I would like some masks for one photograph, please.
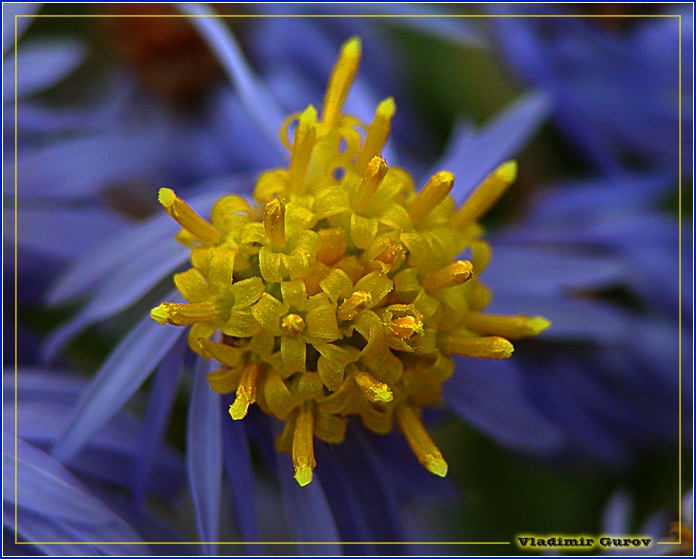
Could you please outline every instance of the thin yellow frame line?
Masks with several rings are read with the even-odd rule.
[[[581,14],[518,14],[514,15],[506,14],[495,15],[491,14],[209,14],[93,14],[38,14],[33,16],[21,15],[17,17],[52,18],[84,18],[107,17],[119,18],[128,17],[141,17],[145,18],[160,17],[185,18],[205,18],[209,17],[222,18],[291,18],[380,18],[390,19],[401,18],[417,18],[421,19],[446,18],[677,18],[682,16],[673,14],[623,14],[619,15]]]
[[[228,542],[223,541],[213,542],[135,542],[59,542],[48,541],[50,542],[17,542],[21,544],[62,545],[70,544],[87,545],[99,544],[120,545],[146,544],[151,545],[195,545],[199,544],[232,545],[338,545],[401,545],[405,544],[414,545],[510,545],[512,542],[421,542],[417,541],[399,542],[321,542],[298,542],[294,541],[284,542],[260,542],[250,541]]]
[[[18,213],[17,148],[18,140],[17,55],[18,51],[17,20],[21,17],[46,18],[147,17],[200,18],[210,17],[223,18],[349,18],[471,18],[678,18],[678,149],[678,238],[679,246],[678,265],[679,301],[678,316],[678,397],[678,490],[679,494],[678,519],[680,526],[682,519],[682,400],[682,248],[682,76],[682,18],[681,14],[543,14],[331,14],[232,14],[135,14],[131,15],[119,14],[14,14],[14,43],[15,50],[14,87],[15,91],[14,108],[15,169],[14,174],[14,207],[15,219],[14,228],[15,300],[14,319],[15,337],[14,346],[15,350],[14,363],[15,367],[14,408],[15,425],[14,430],[15,470],[14,474],[15,494],[14,514],[15,518],[15,544],[37,544],[50,545],[74,544],[78,545],[103,544],[123,545],[136,543],[150,545],[218,544],[223,545],[245,544],[250,545],[330,545],[334,544],[349,545],[369,544],[376,545],[412,544],[429,545],[510,545],[510,542],[18,542],[18,474],[17,470],[18,428],[17,414],[18,392],[18,289],[17,273],[18,253]],[[659,545],[682,545],[682,535],[680,531],[678,541],[655,542]]]
[[[683,430],[682,419],[682,338],[682,254],[683,247],[682,242],[682,16],[678,13],[678,68],[679,72],[678,79],[678,112],[679,116],[678,129],[678,143],[679,147],[678,162],[678,241],[679,245],[678,260],[678,370],[678,436],[679,440],[678,449],[678,492],[679,496],[678,517],[678,525],[682,526],[682,434]],[[682,533],[681,528],[678,533],[679,541],[655,542],[659,545],[682,545]]]
[[[18,426],[18,179],[18,77],[18,15],[15,15],[14,20],[14,199],[13,203],[14,215],[14,290],[14,330],[15,334],[14,347],[14,408],[13,412],[14,420],[14,504],[15,544],[18,543]]]

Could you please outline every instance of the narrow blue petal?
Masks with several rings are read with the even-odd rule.
[[[65,467],[53,458],[24,441],[17,440],[18,457],[13,456],[12,437],[5,437],[10,440],[5,446],[3,458],[3,481],[5,497],[15,500],[22,513],[29,513],[28,517],[19,514],[17,530],[23,537],[37,541],[134,542],[131,547],[123,547],[118,551],[139,554],[147,553],[146,547],[137,543],[143,541],[136,532],[101,501],[95,497],[70,474]],[[17,466],[17,495],[13,488],[15,462]],[[33,522],[37,517],[45,519],[45,524]],[[104,550],[105,544],[95,544],[96,548]]]
[[[99,430],[107,421],[117,413],[142,384],[184,332],[184,330],[170,325],[160,325],[146,315],[117,346],[101,367],[80,400],[66,430],[57,442],[53,453],[59,460],[64,461],[78,452]]]
[[[544,94],[536,92],[526,94],[518,99],[482,128],[474,133],[463,133],[455,131],[454,136],[458,141],[448,147],[446,154],[436,163],[428,176],[444,169],[453,172],[456,178],[453,194],[460,201],[466,198],[498,165],[514,157],[530,139],[550,112],[550,99]]]
[[[148,402],[146,414],[142,425],[138,443],[139,449],[139,457],[135,464],[135,469],[132,485],[133,502],[140,508],[144,508],[148,485],[152,477],[162,445],[175,399],[179,381],[180,370],[183,363],[183,354],[186,349],[186,336],[181,336],[179,340],[169,351],[157,369]]]
[[[19,208],[17,213],[18,241],[18,249],[21,256],[23,250],[30,250],[46,256],[62,259],[76,258],[108,236],[121,232],[128,223],[126,219],[112,212],[108,212],[101,208]],[[13,239],[13,230],[6,238]],[[6,209],[5,214],[9,213]]]
[[[316,473],[323,479],[327,480],[326,489],[326,497],[332,505],[332,509],[337,525],[340,529],[341,539],[347,541],[361,541],[368,542],[373,540],[367,518],[363,512],[359,499],[354,493],[354,488],[350,482],[351,475],[346,476],[346,472],[341,466],[341,458],[328,451],[323,444],[316,444],[315,451],[317,459],[317,466]],[[376,554],[375,546],[365,545],[363,546],[351,546],[352,550],[361,555],[372,555]],[[358,472],[362,473],[362,466],[351,473],[353,477]],[[378,489],[370,487],[370,491]]]
[[[98,290],[94,297],[80,312],[51,334],[47,340],[44,349],[44,355],[49,359],[53,359],[73,337],[90,325],[115,315],[122,311],[146,294],[164,279],[171,276],[174,271],[188,260],[190,252],[172,238],[164,241],[159,245],[144,251],[135,258],[117,270]]]
[[[223,464],[222,419],[220,396],[211,389],[206,375],[219,367],[216,363],[199,357],[194,376],[187,430],[187,463],[199,537],[201,542],[219,542],[219,529]],[[203,555],[215,555],[217,547],[216,543],[202,543]]]
[[[526,398],[517,371],[510,362],[490,362],[482,363],[480,359],[456,358],[457,370],[451,379],[445,383],[443,393],[449,406],[463,418],[492,437],[512,447],[548,453],[559,449],[564,442],[563,434],[555,424],[539,413],[533,403]]]
[[[624,490],[620,489],[613,494],[604,509],[602,515],[602,533],[604,534],[617,536],[630,533],[632,529],[631,517],[632,501],[629,494]]]
[[[528,385],[527,393],[538,409],[547,417],[559,425],[567,435],[570,442],[569,450],[571,454],[582,456],[590,456],[603,463],[619,466],[627,462],[629,455],[625,440],[610,431],[595,414],[587,411],[579,400],[575,389],[566,387],[567,379],[565,375],[549,375],[545,365],[542,369],[538,369]],[[561,368],[560,373],[565,371]]]
[[[131,485],[134,475],[134,467],[140,463],[140,449],[137,445],[140,423],[129,417],[118,416],[108,423],[90,442],[83,450],[65,463],[73,472],[85,475],[89,479],[96,480],[124,487]],[[62,432],[74,407],[69,405],[35,401],[21,403],[18,412],[18,434],[21,438],[43,450],[50,450]],[[176,491],[182,488],[184,469],[179,456],[168,448],[160,448],[160,453],[157,457],[157,475],[150,480],[146,490],[166,499],[172,499]],[[4,413],[4,420],[10,423],[13,419],[10,413]]]
[[[9,48],[14,45],[15,37],[15,16],[32,16],[38,12],[44,3],[27,3],[19,2],[17,3],[3,3],[2,7],[3,13],[2,19],[3,27],[2,37],[3,57]],[[35,18],[31,17],[16,17],[17,33],[17,39],[20,38]],[[11,75],[6,73],[5,75]]]
[[[17,396],[20,401],[29,401],[33,400],[67,402],[74,400],[75,396],[79,394],[84,387],[86,381],[60,370],[19,366],[17,370],[18,383],[17,390]],[[3,400],[14,400],[14,372],[7,372],[3,373]]]
[[[52,87],[78,67],[83,61],[86,55],[86,47],[79,41],[64,39],[62,40],[47,40],[28,42],[23,43],[17,54],[17,96],[20,97],[32,94]],[[14,98],[14,80],[6,79],[3,84],[3,101],[7,102]],[[5,76],[14,76],[14,56],[8,63],[10,73]],[[6,66],[4,71],[9,71]]]
[[[518,293],[540,294],[552,292],[562,292],[571,288],[601,288],[608,287],[620,281],[627,269],[615,259],[605,256],[579,253],[579,251],[557,250],[547,247],[526,246],[522,244],[503,243],[494,243],[495,257],[488,268],[482,275],[483,281],[491,285],[494,290],[514,291]]]
[[[284,508],[296,541],[301,542],[340,542],[340,536],[330,507],[320,480],[315,476],[312,482],[304,487],[300,487],[294,478],[294,470],[290,455],[286,453],[278,453],[277,457],[278,473],[280,480]],[[328,556],[341,554],[341,546],[337,544],[315,545],[298,545],[298,552],[303,555],[313,555]]]
[[[152,218],[145,223],[133,226],[128,232],[108,239],[103,243],[91,250],[78,260],[58,279],[47,297],[48,303],[54,305],[67,303],[84,296],[100,279],[110,277],[116,270],[134,260],[144,251],[152,251],[175,236],[180,227],[174,220],[164,213]],[[206,215],[214,203],[220,196],[219,192],[208,192],[204,195],[199,195],[186,201],[201,214]],[[233,191],[235,184],[234,179],[227,177],[220,182],[202,185],[201,187],[214,186],[221,187],[225,185]]]
[[[118,131],[80,137],[55,143],[45,147],[20,154],[17,170],[19,193],[26,198],[65,200],[75,201],[93,199],[103,189],[136,177],[141,180],[158,180],[152,172],[166,161],[166,130],[152,126],[139,135],[128,135]],[[12,181],[15,165],[6,165],[3,171],[4,179]]]
[[[407,4],[387,3],[352,4],[347,8],[340,4],[322,3],[317,6],[320,12],[343,14],[365,13],[370,14],[415,16],[417,17],[396,17],[384,18],[381,22],[395,26],[412,29],[418,32],[429,35],[438,40],[451,42],[458,45],[480,47],[487,47],[487,41],[483,33],[474,26],[469,24],[464,18],[436,17],[442,14],[433,7],[422,4],[411,3]],[[297,4],[288,4],[298,11]],[[273,12],[278,13],[277,7]],[[300,11],[304,6],[300,4]]]
[[[261,541],[256,506],[256,496],[253,467],[250,456],[246,430],[243,421],[229,421],[225,417],[223,430],[224,450],[224,462],[228,480],[232,491],[236,524],[244,541]],[[254,546],[248,546],[248,551],[257,552]]]
[[[406,542],[408,538],[405,532],[388,469],[365,440],[362,432],[355,425],[348,428],[345,441],[341,445],[331,446],[319,443],[316,446],[317,458],[317,472],[322,480],[340,531],[342,541],[389,542]],[[351,546],[358,554],[404,554],[404,547],[367,546],[356,549]]]
[[[238,90],[240,98],[265,134],[269,142],[271,149],[275,149],[282,157],[287,156],[278,139],[278,131],[284,120],[284,114],[274,99],[254,75],[251,69],[246,62],[242,51],[229,29],[217,17],[199,17],[203,16],[214,16],[215,12],[206,4],[197,4],[186,3],[176,4],[176,8],[184,14],[200,16],[189,19],[213,51],[232,82]]]

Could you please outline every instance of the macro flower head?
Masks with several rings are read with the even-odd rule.
[[[289,167],[262,173],[253,192],[258,205],[253,207],[237,195],[222,197],[212,208],[210,221],[204,220],[170,189],[162,188],[158,197],[168,214],[182,226],[177,238],[191,248],[192,268],[175,276],[176,286],[188,303],[163,303],[150,313],[157,322],[190,327],[189,348],[226,366],[207,376],[213,390],[222,393],[237,392],[229,413],[234,421],[244,418],[251,403],[286,423],[276,448],[291,452],[298,484],[309,484],[315,464],[313,437],[329,443],[342,443],[349,417],[357,415],[368,429],[385,435],[398,425],[420,463],[431,472],[444,477],[448,465],[423,426],[420,410],[441,400],[442,385],[455,371],[451,354],[490,359],[507,359],[514,350],[509,340],[538,334],[550,325],[541,317],[487,315],[483,313],[491,294],[478,278],[491,256],[477,221],[515,179],[515,162],[505,163],[490,175],[458,209],[450,194],[455,178],[448,170],[435,173],[419,192],[405,169],[390,167],[382,156],[396,108],[392,98],[380,102],[369,125],[342,111],[359,66],[362,46],[356,37],[344,44],[325,94],[321,115],[311,106],[286,120],[280,135],[291,153]],[[468,248],[472,260],[456,260]],[[217,330],[223,335],[221,343],[210,339]],[[291,142],[287,131],[294,124]]]

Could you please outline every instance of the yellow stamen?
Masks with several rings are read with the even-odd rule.
[[[391,120],[395,113],[396,106],[393,98],[390,97],[380,102],[377,108],[373,121],[369,127],[366,135],[364,147],[357,160],[357,168],[359,172],[364,172],[372,158],[381,154],[386,144],[391,128]]]
[[[338,120],[359,66],[361,55],[361,43],[359,38],[353,37],[346,42],[343,46],[338,60],[329,81],[323,107],[323,121],[326,125],[334,127]]]
[[[518,339],[526,337],[538,335],[547,329],[552,323],[541,316],[532,317],[520,315],[511,316],[488,315],[475,312],[471,312],[467,318],[467,327],[471,330],[477,333],[487,335],[495,335],[502,336],[508,339]]]
[[[161,324],[167,323],[179,326],[191,325],[200,322],[212,321],[219,318],[219,310],[213,303],[208,302],[185,304],[180,304],[164,302],[157,307],[151,310],[150,315],[152,318]]]
[[[294,433],[292,443],[292,459],[295,471],[294,477],[300,486],[306,486],[312,481],[313,475],[313,470],[316,465],[314,454],[313,439],[313,426],[314,422],[313,411],[313,407],[310,402],[305,402],[299,410],[295,423]]]
[[[465,356],[471,357],[493,359],[499,360],[509,358],[514,350],[513,346],[507,339],[497,336],[476,337],[470,336],[458,336],[454,334],[449,334],[441,336],[440,340],[444,350],[449,353],[453,353]]]
[[[158,199],[161,204],[169,215],[173,218],[187,231],[205,243],[214,244],[220,240],[221,234],[214,226],[201,217],[185,202],[181,199],[177,197],[173,190],[166,188],[161,188],[158,195]]]
[[[392,332],[399,338],[403,340],[409,340],[417,335],[422,336],[424,333],[423,323],[420,317],[408,315],[403,317],[393,319],[389,324]]]
[[[465,202],[455,217],[453,223],[455,227],[462,227],[470,224],[476,221],[481,217],[493,206],[512,184],[515,180],[517,176],[517,162],[512,160],[502,164],[485,179],[474,191]]]
[[[357,214],[364,214],[367,210],[370,204],[372,197],[378,188],[388,171],[388,167],[385,160],[380,157],[376,156],[369,163],[365,173],[358,187],[353,203],[353,206]]]
[[[389,386],[383,383],[379,382],[366,372],[359,372],[353,377],[356,383],[365,397],[371,402],[377,404],[388,403],[393,400],[393,394]]]
[[[431,273],[426,276],[422,283],[423,287],[426,291],[431,292],[461,284],[465,282],[471,278],[473,274],[473,266],[470,261],[459,260],[437,271]]]
[[[409,445],[414,454],[422,465],[430,472],[441,477],[445,477],[448,470],[448,466],[441,453],[428,434],[418,414],[414,409],[407,405],[402,405],[397,408],[395,413],[397,422]]]
[[[281,322],[281,326],[284,332],[289,335],[296,336],[302,333],[306,326],[304,319],[300,315],[294,314],[289,314],[283,318]]]
[[[419,225],[425,216],[441,203],[449,194],[454,184],[454,175],[446,171],[441,171],[432,176],[426,185],[416,196],[411,202],[407,208],[412,220],[415,225]]]
[[[233,420],[241,420],[246,416],[249,406],[256,402],[256,391],[259,368],[258,364],[254,363],[249,363],[245,368],[242,374],[239,385],[237,388],[235,402],[229,406],[229,414]]]
[[[265,232],[269,239],[274,250],[280,250],[284,248],[287,242],[285,230],[285,205],[277,198],[268,202],[265,207],[263,220]]]
[[[317,112],[311,104],[300,116],[295,135],[291,156],[289,174],[289,186],[292,191],[298,192],[302,192],[303,188],[303,182],[308,168],[316,138],[316,126]]]
[[[369,307],[372,303],[372,296],[369,292],[361,291],[356,291],[352,296],[344,301],[339,307],[337,311],[337,316],[340,321],[352,320],[358,313]]]

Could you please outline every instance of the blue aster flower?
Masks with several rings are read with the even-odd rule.
[[[687,5],[661,5],[656,17],[638,18],[617,17],[608,19],[562,17],[494,18],[495,34],[506,61],[527,84],[544,91],[554,98],[554,121],[556,128],[572,145],[575,150],[602,171],[645,168],[675,177],[678,173],[680,112],[679,105],[680,77],[682,85],[683,128],[689,131],[694,119],[689,109],[693,95],[691,88],[693,12]],[[573,14],[594,9],[601,14],[603,5],[546,6],[508,3],[491,5],[489,9],[496,14]],[[690,167],[691,144],[685,139],[683,153],[686,170]],[[646,15],[654,6],[636,4],[634,13]],[[681,46],[677,14],[681,16]],[[680,46],[683,57],[680,76]]]
[[[161,446],[155,460],[144,471],[137,458],[144,438],[143,423],[123,411],[114,416],[79,453],[68,462],[59,462],[50,453],[79,394],[84,390],[86,382],[73,374],[58,370],[20,367],[15,374],[5,373],[3,380],[4,420],[3,451],[3,527],[6,552],[77,555],[88,553],[103,555],[140,555],[172,551],[172,549],[149,549],[144,541],[182,541],[182,537],[144,503],[146,496],[154,496],[171,509],[172,503],[182,487],[183,467],[181,457],[168,446]],[[115,487],[134,487],[135,502],[120,495]]]
[[[481,233],[474,223],[514,179],[516,164],[506,161],[539,124],[548,107],[544,97],[526,96],[482,130],[463,125],[447,156],[457,160],[457,188],[453,190],[452,172],[437,172],[417,197],[405,171],[389,171],[380,155],[387,140],[395,105],[390,98],[380,103],[369,127],[342,110],[357,69],[359,42],[347,43],[332,78],[321,121],[312,107],[285,122],[298,121],[287,184],[303,182],[315,140],[323,138],[316,155],[351,172],[354,165],[367,166],[355,209],[340,196],[334,200],[328,190],[316,198],[329,221],[356,212],[353,240],[360,251],[372,250],[374,272],[356,269],[336,227],[312,229],[309,209],[290,202],[266,203],[265,218],[250,210],[248,201],[230,194],[229,179],[184,202],[169,189],[161,189],[159,198],[170,216],[156,216],[75,263],[53,291],[54,301],[92,295],[89,305],[52,340],[52,352],[83,327],[116,315],[152,291],[161,294],[160,282],[185,264],[200,238],[222,250],[220,233],[255,216],[246,233],[262,235],[248,247],[268,280],[283,290],[259,293],[261,277],[237,278],[235,302],[230,301],[235,326],[216,335],[219,318],[213,302],[192,302],[191,289],[196,290],[195,268],[176,277],[185,299],[175,292],[161,295],[166,302],[152,311],[152,317],[144,316],[109,356],[80,400],[53,454],[67,461],[92,438],[97,429],[123,406],[156,368],[148,408],[154,441],[163,434],[186,361],[193,361],[192,395],[188,418],[188,470],[200,541],[218,541],[222,493],[224,471],[227,475],[240,540],[258,542],[265,528],[253,513],[261,490],[252,465],[250,446],[263,457],[263,469],[280,479],[280,493],[295,541],[404,541],[418,535],[404,532],[401,508],[406,497],[412,497],[414,483],[431,491],[442,484],[428,478],[425,469],[444,476],[448,466],[421,423],[420,408],[438,400],[442,380],[452,374],[449,358],[409,362],[414,385],[379,378],[401,370],[390,349],[433,355],[437,299],[422,290],[420,280],[433,293],[466,286],[467,298],[447,298],[447,305],[461,306],[470,298],[478,311],[486,304],[487,291],[472,280],[471,264],[463,260],[440,269],[438,262],[456,257],[460,240],[444,232],[450,218],[465,228],[467,242]],[[557,444],[562,434],[539,415],[528,400],[515,395],[515,378],[510,378],[502,407],[485,398],[472,403],[472,413],[490,418],[483,422],[524,448],[547,449]],[[460,308],[471,324],[442,336],[448,350],[492,358],[509,357],[512,347],[508,339],[537,333],[549,324],[540,318],[469,315]],[[441,227],[443,238],[422,239],[414,230],[409,251],[419,254],[423,276],[403,274],[403,302],[381,301],[393,288],[387,272],[402,265],[406,254],[397,239],[377,235],[382,224],[404,219],[426,229]],[[260,325],[280,340],[281,352],[268,345],[258,353],[296,381],[291,386],[251,361],[239,377],[233,362],[237,340],[257,336]],[[394,184],[393,217],[369,216],[370,202],[381,181]],[[230,43],[219,23],[202,17],[196,23],[224,56],[230,57]],[[283,170],[263,174],[255,193],[262,200],[285,187]],[[347,420],[323,398],[333,393],[345,398],[347,413],[360,415],[381,437]],[[368,344],[336,346],[337,318],[364,337]],[[304,360],[300,344],[311,344],[322,373],[297,373]],[[420,392],[418,375],[431,367],[439,380]],[[318,163],[316,187],[340,177]],[[487,244],[476,240],[475,266],[486,267]],[[192,324],[189,350],[183,346],[184,331],[173,325]],[[308,257],[321,251],[315,271],[307,276]],[[456,219],[450,190],[457,199],[467,199]],[[353,364],[362,359],[375,359],[364,374]],[[314,425],[312,405],[327,411]],[[346,137],[346,156],[331,140]],[[364,150],[355,125],[367,128]],[[337,445],[313,444],[314,433]],[[347,155],[363,150],[360,164]],[[396,420],[406,439],[392,432]],[[214,226],[200,218],[212,213]],[[209,283],[212,290],[228,288],[222,284]],[[344,261],[329,278],[330,266]],[[410,193],[407,207],[399,192]],[[307,388],[309,401],[298,403]],[[418,304],[406,302],[421,293]],[[265,413],[251,406],[256,399]],[[273,439],[284,451],[277,454]],[[340,551],[338,545],[322,551]]]

